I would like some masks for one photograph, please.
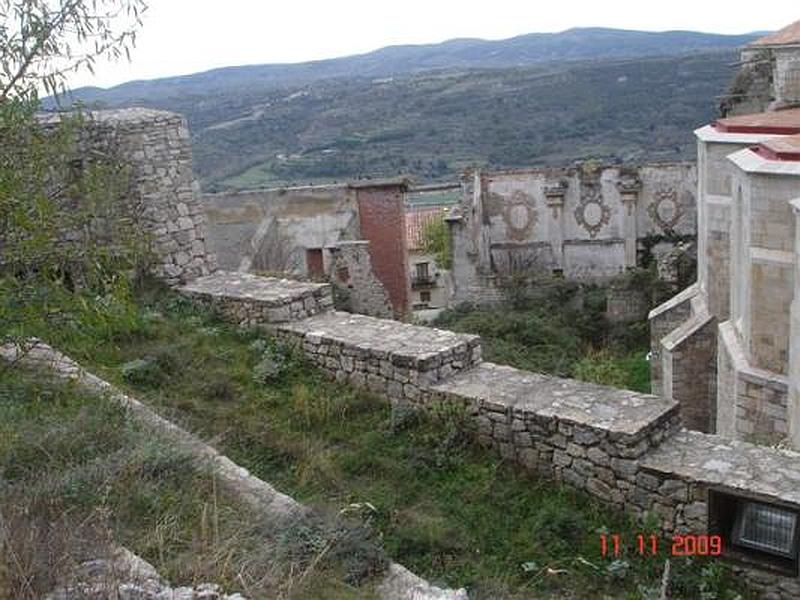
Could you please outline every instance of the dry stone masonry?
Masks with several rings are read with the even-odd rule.
[[[125,208],[128,213],[121,217],[135,221],[137,227],[147,238],[155,257],[154,274],[172,284],[192,279],[212,272],[216,267],[215,257],[206,247],[206,221],[198,183],[194,178],[189,130],[185,118],[170,112],[139,108],[91,112],[84,115],[84,121],[80,134],[82,161],[96,152],[121,158],[128,169],[129,177]],[[43,127],[52,127],[61,120],[59,116],[48,115],[39,119]]]
[[[459,371],[470,368],[481,361],[481,353],[478,336],[455,333],[343,312],[332,312],[295,323],[282,325],[279,331],[282,338],[298,343],[313,362],[339,381],[346,381],[356,386],[386,395],[393,399],[417,400],[424,388]]]
[[[310,359],[333,378],[367,388],[394,401],[401,399],[420,407],[462,410],[479,440],[522,468],[584,491],[615,508],[644,520],[655,517],[664,536],[686,533],[703,535],[719,527],[713,506],[718,494],[731,494],[800,512],[800,454],[680,429],[679,403],[672,399],[537,374],[481,361],[480,338],[359,315],[331,311],[291,322],[257,324],[300,346]],[[800,596],[798,576],[758,564],[738,562],[734,569],[768,599],[788,599]],[[691,290],[671,304],[669,308],[688,316]],[[667,318],[664,327],[669,328],[673,321]],[[236,296],[233,286],[226,293]]]
[[[427,403],[463,406],[475,422],[479,438],[485,445],[495,447],[505,459],[519,463],[528,469],[583,490],[622,509],[625,505],[627,496],[635,486],[636,461],[679,427],[677,403],[651,396],[592,384],[542,375],[485,362],[478,366],[431,387],[425,398]]]
[[[179,289],[183,294],[218,311],[236,324],[243,326],[254,326],[265,323],[282,323],[306,318],[331,309],[333,306],[330,285],[256,276],[245,273],[235,273],[219,271],[211,275],[197,279]]]

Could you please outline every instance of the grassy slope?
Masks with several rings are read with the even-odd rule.
[[[482,335],[484,359],[503,364],[508,364],[521,369],[586,380],[647,393],[650,389],[649,364],[645,358],[649,348],[649,333],[646,321],[612,326],[604,317],[604,294],[601,288],[585,287],[582,292],[577,284],[544,284],[516,306],[488,307],[464,306],[444,313],[437,321],[437,326],[457,331]]]
[[[112,545],[123,545],[153,564],[160,574],[176,586],[213,582],[255,598],[363,598],[371,595],[368,587],[357,589],[342,583],[341,566],[323,560],[304,579],[299,576],[319,551],[312,544],[327,543],[323,531],[309,527],[299,536],[275,532],[265,520],[217,492],[212,476],[194,467],[188,457],[157,440],[130,420],[122,410],[97,397],[87,396],[62,383],[44,381],[38,376],[11,372],[0,379],[0,553],[0,598],[29,599],[45,597],[80,562],[103,557]]]
[[[356,512],[378,529],[392,558],[429,577],[453,585],[467,585],[477,598],[523,597],[531,593],[555,597],[596,598],[605,593],[613,597],[643,598],[640,588],[656,586],[663,556],[654,560],[626,554],[620,563],[599,557],[599,534],[603,531],[621,532],[630,541],[639,529],[584,496],[523,474],[468,442],[454,420],[417,420],[395,433],[388,431],[389,409],[385,402],[328,382],[302,363],[289,359],[282,377],[265,384],[253,380],[256,365],[262,360],[263,344],[255,334],[241,334],[175,300],[156,300],[136,335],[98,346],[75,344],[69,350],[82,360],[89,361],[107,377],[124,384],[121,366],[135,359],[146,359],[151,367],[127,376],[136,393],[166,414],[207,437],[239,463],[303,501],[334,511]],[[677,597],[695,598],[701,585],[725,588],[724,570],[716,564],[673,563]]]

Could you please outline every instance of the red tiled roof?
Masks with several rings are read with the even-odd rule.
[[[428,224],[446,216],[448,208],[444,207],[434,207],[414,210],[407,210],[405,219],[407,248],[410,250],[416,250],[420,248],[422,244],[421,236],[424,228]]]
[[[765,158],[770,160],[800,162],[800,135],[778,138],[766,140],[751,148],[753,152]]]
[[[766,46],[773,45],[800,44],[800,19],[776,32],[767,35],[749,44],[749,46]]]
[[[730,117],[716,120],[713,124],[714,128],[721,132],[732,133],[758,133],[784,135],[800,134],[800,108],[797,108]]]

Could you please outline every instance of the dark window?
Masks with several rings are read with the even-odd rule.
[[[415,268],[416,266],[416,277],[421,280],[429,278],[429,263],[426,262],[422,263],[416,263]]]
[[[420,298],[421,302],[425,303],[429,303],[431,300],[431,293],[428,291],[423,291],[421,292],[420,293]]]
[[[800,547],[800,529],[798,525],[798,510],[791,508],[757,501],[723,492],[711,490],[709,494],[709,533],[720,535],[724,541],[724,555],[736,561],[794,576],[798,575],[798,551]]]

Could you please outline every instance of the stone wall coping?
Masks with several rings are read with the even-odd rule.
[[[676,308],[681,304],[690,300],[699,293],[699,287],[698,283],[694,283],[662,304],[651,310],[648,316],[648,320],[652,320],[663,314],[671,311]]]
[[[720,338],[730,355],[736,375],[744,380],[759,386],[769,388],[785,394],[788,390],[789,378],[774,372],[751,366],[738,339],[733,323],[727,320],[719,325],[718,329]]]
[[[720,132],[710,124],[693,131],[699,141],[707,143],[710,142],[715,143],[743,145],[744,144],[754,144],[762,141],[768,138],[781,136],[777,134],[755,133],[740,133]]]
[[[268,306],[273,305],[282,305],[296,300],[313,296],[320,296],[330,293],[330,284],[302,282],[292,280],[258,276],[247,273],[223,271],[218,271],[210,275],[199,278],[184,286],[177,289],[181,292],[191,294],[200,294],[220,298],[255,300]]]
[[[800,453],[791,451],[724,438],[720,436],[683,429],[643,456],[640,463],[641,469],[693,483],[702,483],[710,486],[727,488],[755,498],[800,506]]]
[[[479,346],[480,337],[476,335],[462,334],[433,328],[417,326],[396,321],[338,311],[331,311],[296,322],[281,325],[279,329],[285,332],[297,334],[312,342],[330,341],[337,344],[358,348],[378,355],[382,355],[396,363],[408,361],[428,361],[450,352],[471,350]]]
[[[475,367],[457,374],[431,387],[432,392],[461,397],[470,403],[477,403],[495,412],[509,412],[524,418],[528,415],[572,423],[611,433],[638,438],[657,424],[675,415],[678,410],[678,403],[655,396],[590,383],[538,374],[488,362],[484,362]]]
[[[749,147],[730,154],[727,159],[744,172],[769,175],[800,176],[800,162],[773,160],[765,158],[753,152]]]
[[[111,125],[131,125],[161,121],[183,121],[184,117],[180,114],[169,111],[138,107],[116,109],[83,111],[81,114],[87,119],[96,124]],[[44,125],[54,125],[61,121],[62,117],[77,114],[77,112],[63,112],[41,113],[37,116],[37,120]]]
[[[661,345],[669,351],[674,351],[686,342],[690,340],[695,333],[713,321],[715,317],[707,312],[694,313],[686,320],[664,337],[661,339]]]

